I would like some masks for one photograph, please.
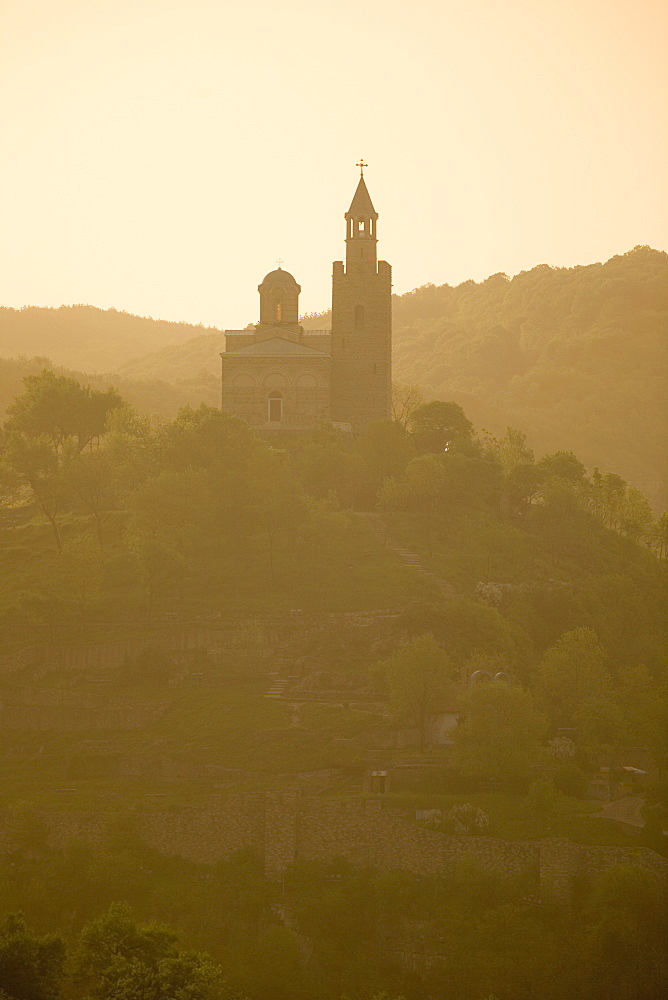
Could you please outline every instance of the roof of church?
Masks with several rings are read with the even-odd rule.
[[[266,283],[272,285],[282,285],[288,287],[299,287],[293,275],[279,267],[278,268],[266,274],[259,288]]]
[[[378,217],[376,213],[363,177],[361,177],[359,183],[347,214],[349,216],[357,216],[361,215]]]
[[[280,337],[276,337],[251,344],[225,353],[245,356],[251,355],[262,356],[278,356],[289,357],[293,356],[324,357],[331,356],[326,353]]]

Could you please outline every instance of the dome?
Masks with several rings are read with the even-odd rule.
[[[301,290],[294,277],[289,272],[282,270],[280,267],[268,273],[264,278],[259,287],[267,286],[272,287],[279,286]]]

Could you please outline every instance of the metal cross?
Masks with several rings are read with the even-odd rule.
[[[360,176],[363,177],[363,169],[369,165],[362,160],[360,162],[355,165],[359,167],[360,167]]]
[[[284,262],[285,261],[281,258],[279,258],[275,261],[279,266],[280,267]]]

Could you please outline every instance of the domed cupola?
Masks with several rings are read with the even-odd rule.
[[[298,323],[299,315],[299,308],[298,303],[301,287],[290,273],[279,267],[266,275],[258,288],[260,295],[260,324],[275,326],[293,326]]]

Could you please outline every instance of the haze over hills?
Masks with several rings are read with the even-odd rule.
[[[668,253],[640,246],[605,263],[556,269],[544,264],[510,278],[500,272],[479,283],[468,281],[455,287],[427,285],[394,298],[394,379],[419,385],[426,396],[460,403],[474,424],[499,434],[510,424],[524,429],[537,453],[571,447],[590,468],[596,465],[616,471],[644,491],[659,508],[668,505],[668,490],[664,470],[668,442],[665,403],[666,333],[668,326]],[[39,353],[78,370],[118,372],[124,379],[161,380],[209,403],[217,403],[217,378],[224,335],[218,330],[151,320],[80,305],[56,310],[0,310],[0,343],[3,353]],[[302,319],[306,327],[327,327],[330,314],[325,312]]]
[[[201,325],[173,322],[138,316],[114,309],[103,310],[92,306],[79,304],[52,308],[26,306],[21,309],[0,307],[0,354],[5,357],[28,354],[48,356],[55,364],[85,372],[111,372],[117,370],[130,359],[171,344],[181,343],[211,329]]]

